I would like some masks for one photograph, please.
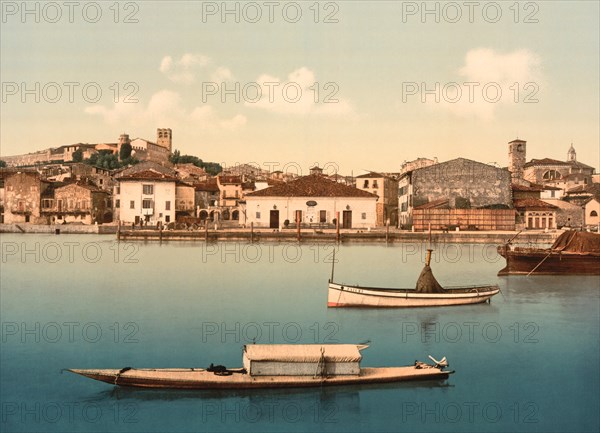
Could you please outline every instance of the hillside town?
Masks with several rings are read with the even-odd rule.
[[[592,166],[578,161],[575,148],[571,144],[562,159],[557,155],[526,161],[526,140],[514,139],[507,144],[507,167],[487,164],[461,157],[441,162],[434,158],[421,158],[403,163],[397,172],[369,172],[355,176],[347,176],[316,166],[304,174],[269,171],[251,163],[222,168],[215,163],[204,164],[198,157],[180,158],[179,151],[174,151],[172,129],[158,128],[155,141],[121,134],[116,142],[71,144],[27,154],[0,157],[3,167],[0,171],[0,222],[4,225],[112,225],[172,229],[200,229],[208,225],[217,229],[252,227],[280,230],[290,227],[370,230],[385,227],[416,231],[435,230],[545,230],[566,227],[596,230],[600,221],[600,177]]]

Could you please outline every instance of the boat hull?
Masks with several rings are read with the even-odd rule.
[[[330,282],[328,290],[328,307],[380,307],[384,308],[403,307],[420,307],[451,306],[475,304],[486,302],[499,292],[498,286],[492,285],[455,289],[449,289],[444,293],[420,293],[410,289],[389,289],[352,286]]]
[[[172,389],[248,389],[271,388],[309,387],[385,383],[416,380],[445,380],[454,371],[445,371],[433,366],[426,368],[418,368],[414,366],[401,367],[361,368],[359,375],[343,375],[325,378],[308,376],[251,376],[247,374],[234,374],[227,376],[216,375],[203,369],[131,369],[122,373],[117,369],[101,369],[91,370],[69,369],[74,373],[113,385],[132,387]]]
[[[550,250],[526,248],[518,248],[513,250],[509,250],[504,246],[499,246],[497,252],[506,259],[506,266],[498,272],[498,276],[509,275],[526,275],[531,273],[531,275],[600,275],[600,254],[593,253],[583,254],[563,252],[554,252],[550,253]]]

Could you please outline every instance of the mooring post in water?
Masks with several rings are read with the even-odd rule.
[[[121,221],[119,218],[117,228],[117,239],[119,242],[120,238],[121,225]]]
[[[163,227],[161,222],[158,223],[159,235],[159,242],[162,242],[163,234]]]
[[[426,266],[429,266],[430,264],[432,249],[428,248],[427,250],[426,259]]]
[[[301,219],[300,215],[301,211],[297,210],[296,213],[297,232],[297,239],[300,243],[301,239]]]
[[[208,219],[206,219],[205,222],[205,240],[207,243],[208,239]]]
[[[340,228],[339,223],[340,213],[338,210],[336,213],[336,240],[339,244],[340,240]]]
[[[389,218],[386,222],[386,245],[388,244],[389,240]]]
[[[335,246],[333,249],[332,265],[331,274],[330,282],[333,282],[334,280],[334,274],[335,256]]]
[[[251,238],[251,243],[253,243],[253,222],[251,222],[251,232],[250,230]]]

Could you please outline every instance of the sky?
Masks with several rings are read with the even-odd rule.
[[[366,170],[398,172],[403,162],[423,157],[445,160],[462,157],[507,167],[508,142],[516,138],[527,140],[527,159],[548,157],[565,161],[572,142],[579,161],[600,167],[600,10],[598,1],[474,2],[313,1],[285,2],[160,2],[28,2],[2,1],[0,72],[2,85],[0,155],[14,155],[78,142],[91,143],[115,142],[122,133],[155,141],[157,128],[172,128],[174,149],[229,166],[247,162],[266,168],[299,170],[305,174],[314,163],[345,174],[359,174]]]

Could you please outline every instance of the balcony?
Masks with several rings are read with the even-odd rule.
[[[12,214],[16,214],[29,215],[33,213],[33,209],[20,207],[12,207],[11,206],[10,211]]]

